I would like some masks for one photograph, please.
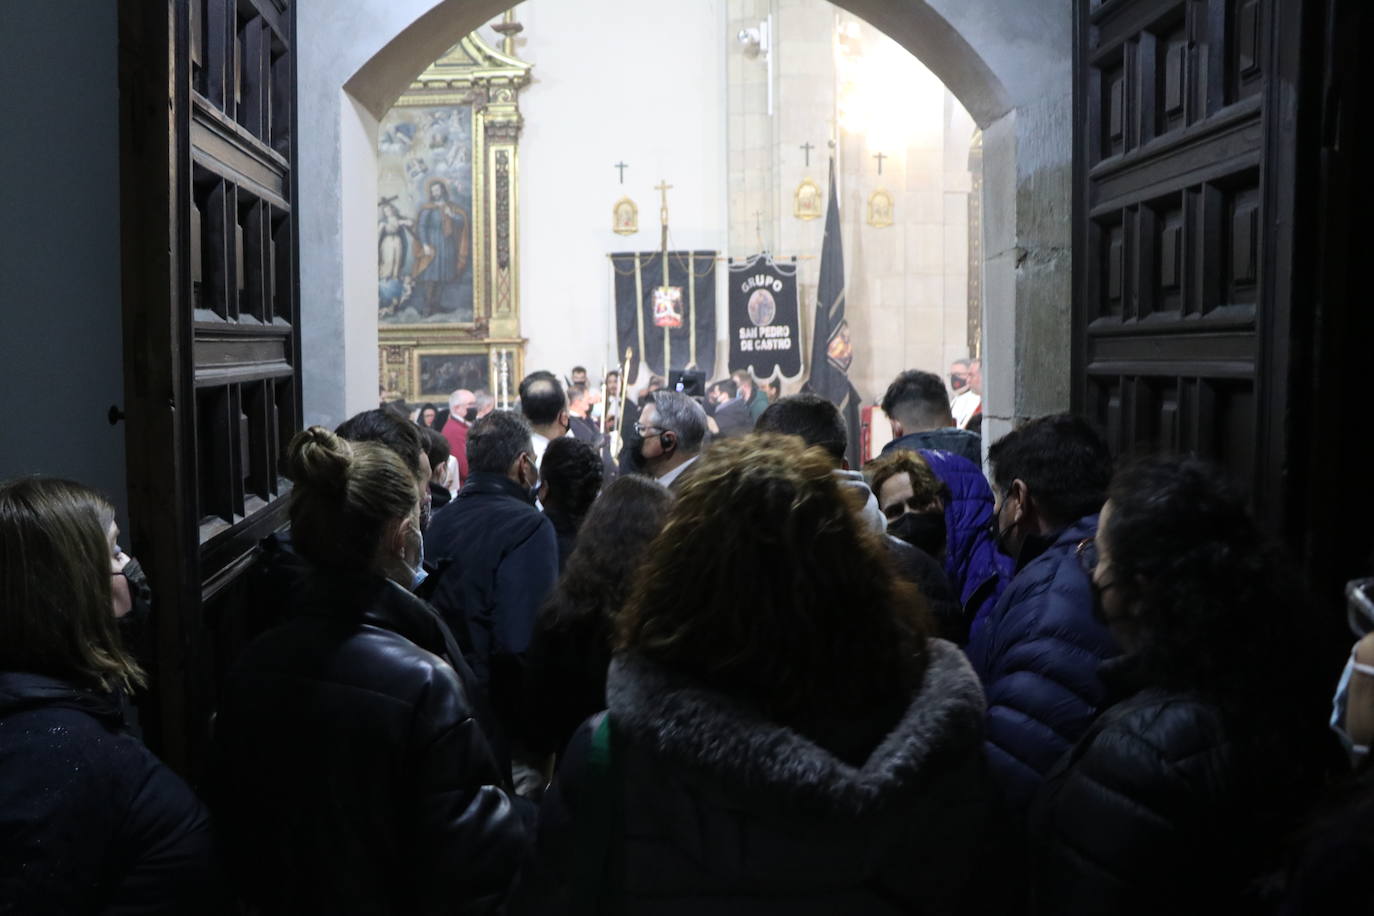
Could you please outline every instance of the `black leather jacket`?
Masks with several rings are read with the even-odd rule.
[[[236,879],[244,896],[268,912],[410,914],[494,911],[500,905],[525,845],[525,828],[501,784],[501,775],[485,735],[475,719],[468,687],[449,664],[403,635],[427,630],[434,614],[420,599],[380,576],[314,573],[303,585],[294,617],[248,646],[230,676],[218,722],[217,802]]]

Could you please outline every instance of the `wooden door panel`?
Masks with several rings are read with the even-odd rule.
[[[156,265],[125,285],[125,330],[168,342],[165,348],[139,348],[140,383],[127,382],[131,440],[137,428],[149,430],[130,451],[131,514],[137,541],[152,545],[149,575],[163,600],[159,606],[158,704],[150,720],[150,736],[166,758],[192,776],[202,769],[208,726],[225,666],[247,636],[246,586],[261,539],[284,523],[289,484],[282,475],[284,449],[300,423],[297,243],[294,219],[294,6],[287,0],[121,0],[121,92],[127,103],[123,192],[128,260]],[[151,145],[168,151],[153,164],[128,151]],[[145,116],[160,107],[166,119]]]
[[[1106,428],[1116,451],[1126,455],[1158,450],[1197,452],[1216,459],[1245,483],[1272,482],[1274,450],[1282,447],[1265,415],[1284,400],[1287,367],[1272,337],[1286,333],[1288,304],[1279,276],[1266,270],[1276,251],[1292,245],[1292,220],[1275,219],[1274,170],[1292,162],[1280,154],[1292,145],[1291,126],[1273,114],[1270,55],[1280,46],[1270,39],[1273,0],[1112,0],[1078,3],[1075,104],[1081,115],[1076,139],[1074,403]],[[1259,487],[1257,501],[1282,493],[1276,488]]]

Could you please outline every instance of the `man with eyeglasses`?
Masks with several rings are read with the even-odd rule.
[[[662,485],[670,488],[697,459],[707,441],[709,433],[706,413],[694,399],[682,393],[661,389],[652,393],[634,428],[635,436],[626,444],[638,469],[651,476]]]

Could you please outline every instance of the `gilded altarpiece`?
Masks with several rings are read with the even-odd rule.
[[[442,402],[454,388],[484,388],[494,393],[500,406],[512,404],[523,370],[525,341],[520,332],[517,207],[518,142],[522,124],[518,94],[529,83],[531,65],[514,57],[511,37],[499,52],[474,33],[464,38],[417,78],[379,125],[378,141],[378,309],[380,382],[385,400]]]

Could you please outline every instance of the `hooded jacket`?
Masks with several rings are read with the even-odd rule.
[[[0,912],[20,914],[173,914],[213,912],[222,895],[214,884],[211,833],[206,811],[185,783],[134,738],[124,733],[117,699],[39,674],[0,672],[0,865]]]
[[[598,892],[606,911],[634,914],[734,914],[937,913],[954,911],[977,867],[975,854],[993,796],[981,753],[982,698],[975,676],[955,646],[931,639],[925,677],[908,703],[898,702],[895,724],[857,764],[847,762],[798,732],[766,720],[748,706],[629,653],[615,658],[608,679],[608,699],[617,741],[620,801],[599,796],[587,763],[594,718],[577,733],[542,810],[537,850],[512,895],[512,914],[580,911],[579,845],[588,841],[587,822],[608,809],[620,812]]]
[[[230,674],[217,722],[217,805],[243,895],[268,913],[391,914],[484,913],[498,908],[525,846],[524,823],[502,786],[502,774],[475,715],[469,687],[450,665],[406,636],[443,641],[442,626],[420,599],[381,576],[318,571],[302,586],[293,618],[247,646]]]
[[[984,620],[977,621],[966,652],[981,679],[988,703],[987,741],[989,761],[1013,811],[1024,812],[1043,777],[1085,731],[1105,704],[1106,690],[1098,674],[1099,664],[1119,652],[1105,625],[1095,617],[1092,587],[1076,556],[1078,544],[1095,536],[1098,515],[1084,517],[1059,533],[1047,549],[1020,570]]]

